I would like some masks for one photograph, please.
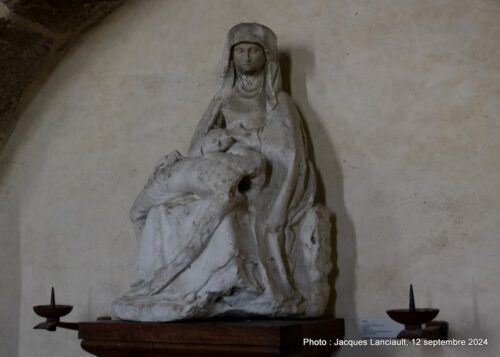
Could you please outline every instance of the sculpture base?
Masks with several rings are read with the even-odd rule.
[[[332,344],[337,338],[341,339],[344,335],[344,319],[309,319],[307,320],[265,320],[231,321],[178,322],[168,323],[147,323],[116,321],[103,321],[79,323],[79,338],[83,340],[81,344],[83,349],[99,357],[121,357],[142,356],[146,357],[169,356],[329,356],[335,348]],[[304,339],[321,340],[326,341],[326,346],[314,346],[310,343],[304,345]]]

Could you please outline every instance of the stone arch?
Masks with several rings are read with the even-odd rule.
[[[75,1],[57,0],[0,0],[0,155],[1,155],[22,114],[48,76],[78,36],[122,4],[125,0],[79,0]],[[15,235],[0,237],[2,241],[1,271],[6,273],[0,284],[6,291],[2,296],[3,305],[0,309],[0,318],[5,322],[6,328],[0,334],[0,356],[17,356],[19,352],[20,276],[20,266],[11,263],[20,257],[20,241]],[[14,258],[6,259],[7,255]]]
[[[29,103],[44,80],[62,57],[75,38],[122,4],[125,0],[86,0],[76,1],[54,0],[6,0],[0,2],[0,154],[6,144],[16,125],[23,111]]]

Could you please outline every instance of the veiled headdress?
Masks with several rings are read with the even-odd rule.
[[[260,45],[264,50],[266,58],[265,73],[265,86],[266,110],[270,111],[277,105],[277,94],[281,87],[281,77],[277,46],[277,38],[273,31],[267,27],[263,25],[255,23],[241,23],[232,27],[229,31],[227,36],[223,54],[222,65],[222,86],[219,94],[224,97],[228,95],[234,86],[237,76],[232,57],[232,50],[235,45],[245,42],[256,43]]]

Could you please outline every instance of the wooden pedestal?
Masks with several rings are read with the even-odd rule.
[[[146,357],[169,356],[329,356],[334,349],[331,345],[337,338],[341,339],[344,335],[344,319],[315,319],[313,320],[278,320],[187,322],[163,323],[142,323],[118,321],[103,321],[79,323],[79,338],[83,340],[81,344],[83,349],[99,357]],[[313,347],[302,343],[305,338],[326,341],[326,346]]]

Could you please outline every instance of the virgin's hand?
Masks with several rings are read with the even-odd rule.
[[[258,129],[247,129],[243,130],[230,130],[226,133],[233,138],[237,142],[241,144],[246,147],[255,149],[260,146],[260,141],[258,133]]]
[[[226,151],[235,141],[235,139],[229,135],[225,129],[216,128],[209,131],[203,140],[202,145],[202,152],[204,153],[216,151],[221,151],[219,152]]]

